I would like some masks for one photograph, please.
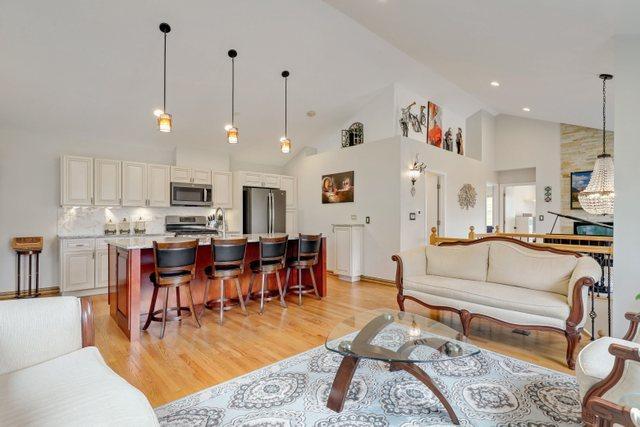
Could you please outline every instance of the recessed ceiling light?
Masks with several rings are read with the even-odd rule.
[[[311,110],[306,113],[306,115],[309,117],[314,117],[316,114],[317,113],[313,110]]]
[[[528,107],[523,107],[522,110],[526,112],[530,112],[532,110]]]
[[[489,84],[491,84],[491,86],[498,87],[500,86],[500,83],[497,81],[493,81]]]
[[[155,109],[153,112],[154,116],[159,117],[162,113],[163,115],[163,110],[159,109]]]

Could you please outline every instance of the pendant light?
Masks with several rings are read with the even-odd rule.
[[[288,136],[287,120],[288,110],[287,111],[288,103],[288,99],[287,86],[288,78],[290,74],[289,71],[285,70],[281,74],[284,79],[284,136],[280,138],[281,146],[281,152],[286,154],[290,152],[291,148],[291,142]]]
[[[171,31],[171,27],[166,23],[161,23],[159,27],[160,30],[164,35],[163,76],[163,107],[162,111],[156,111],[157,117],[157,122],[159,130],[166,133],[171,132],[172,128],[172,115],[166,112],[166,52],[167,34]]]
[[[238,144],[238,130],[235,126],[235,110],[234,112],[235,104],[235,59],[237,56],[237,51],[232,49],[228,51],[228,55],[231,59],[232,69],[232,78],[231,111],[231,124],[226,125],[225,128],[227,136],[227,142],[230,144]]]
[[[583,192],[579,192],[579,201],[582,207],[587,213],[595,215],[613,215],[615,194],[614,187],[614,165],[612,156],[606,153],[606,81],[610,80],[614,77],[609,74],[600,74],[600,79],[602,79],[602,93],[603,97],[602,108],[602,116],[603,120],[602,133],[602,154],[598,155],[594,167],[589,183]]]

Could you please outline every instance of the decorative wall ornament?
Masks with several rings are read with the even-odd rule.
[[[355,122],[347,129],[341,131],[341,144],[343,148],[358,145],[364,143],[364,128],[363,124],[359,122]]]
[[[420,117],[417,115],[412,113],[411,110],[414,105],[417,103],[414,101],[406,107],[401,108],[401,117],[399,121],[402,131],[402,136],[407,137],[410,124],[414,132],[418,133],[422,133],[422,129],[423,123],[427,121],[426,117],[424,117],[424,106],[420,106]]]
[[[456,135],[456,142],[457,154],[462,155],[464,155],[464,146],[462,132],[462,130],[459,126]]]
[[[442,147],[442,112],[440,107],[434,103],[430,102],[428,104],[428,116],[427,139],[427,143],[428,143],[437,147],[440,148]]]
[[[445,133],[444,140],[444,144],[443,148],[448,151],[453,151],[453,137],[452,128],[448,128],[448,129]]]
[[[354,171],[336,173],[322,176],[322,203],[325,204],[354,202]]]
[[[551,186],[546,186],[544,189],[544,201],[548,203],[552,201],[552,190]]]
[[[474,208],[476,204],[477,198],[477,193],[473,185],[467,183],[463,185],[460,189],[458,193],[458,202],[461,208],[467,210],[470,208]]]

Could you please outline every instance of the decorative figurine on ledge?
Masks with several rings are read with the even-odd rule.
[[[456,136],[456,140],[457,154],[462,155],[464,155],[464,148],[463,141],[462,130],[459,126],[458,129]]]
[[[449,129],[445,132],[444,139],[444,146],[443,148],[448,151],[453,151],[453,139],[452,128],[447,128]]]

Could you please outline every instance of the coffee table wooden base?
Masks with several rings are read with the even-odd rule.
[[[341,412],[343,408],[349,388],[360,359],[352,356],[345,356],[343,359],[337,372],[328,398],[327,407],[335,412]],[[423,370],[413,363],[401,362],[392,362],[390,365],[390,371],[404,370],[420,381],[432,391],[445,408],[453,424],[460,425],[459,420],[449,402],[429,376]]]

